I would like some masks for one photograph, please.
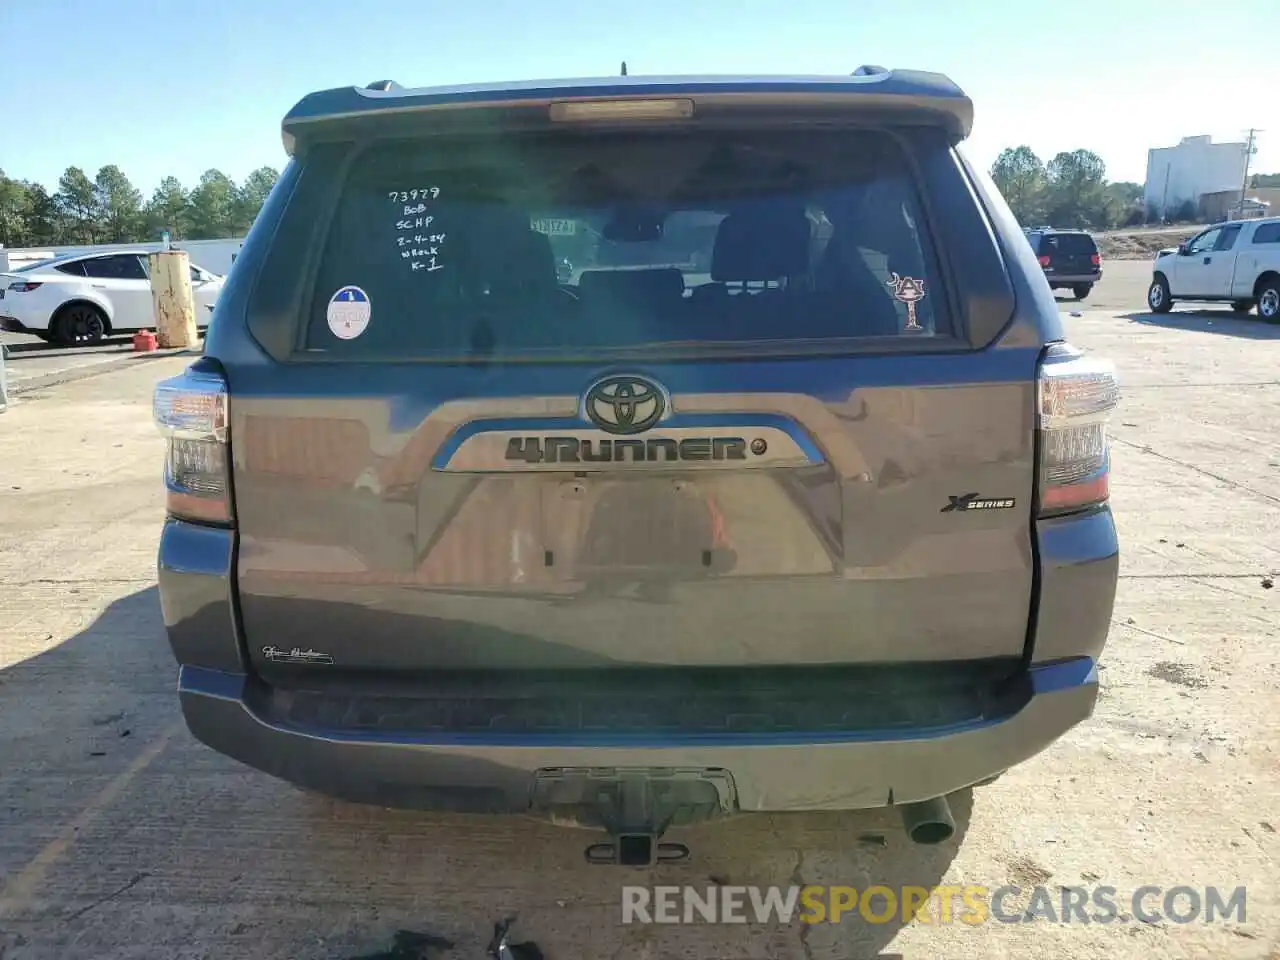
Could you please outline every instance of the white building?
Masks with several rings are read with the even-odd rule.
[[[1173,216],[1187,201],[1198,207],[1202,195],[1242,189],[1245,171],[1246,147],[1244,143],[1212,143],[1210,136],[1184,137],[1177,146],[1151,149],[1149,153],[1143,204],[1161,217]]]

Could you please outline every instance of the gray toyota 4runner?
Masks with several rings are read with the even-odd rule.
[[[389,83],[319,92],[301,99],[282,124],[289,164],[254,225],[216,307],[202,359],[155,390],[155,419],[168,438],[166,519],[159,551],[160,594],[189,730],[209,747],[307,789],[385,806],[532,815],[597,829],[588,859],[633,865],[689,856],[688,848],[661,840],[666,830],[740,812],[899,807],[913,840],[936,843],[952,834],[947,794],[986,781],[1038,752],[1091,714],[1117,578],[1118,544],[1108,500],[1107,420],[1118,396],[1111,368],[1067,344],[1045,275],[996,188],[958,149],[971,128],[972,102],[940,75],[866,68],[845,77],[621,78],[406,90]]]

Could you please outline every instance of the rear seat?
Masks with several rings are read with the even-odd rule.
[[[694,288],[695,322],[704,329],[698,336],[708,339],[778,336],[778,331],[760,326],[769,323],[771,314],[777,323],[783,319],[776,311],[795,296],[793,281],[808,275],[811,225],[801,205],[763,202],[743,206],[726,216],[719,226],[712,257],[711,283]],[[747,283],[780,283],[780,286],[757,290],[746,288]],[[730,290],[730,284],[743,285],[740,290]],[[735,329],[726,329],[725,324],[732,324]]]
[[[469,309],[455,313],[458,318],[469,317],[468,327],[457,330],[457,348],[484,355],[490,352],[555,345],[571,334],[574,320],[556,309],[564,298],[557,296],[558,286],[553,250],[548,237],[531,229],[527,212],[514,208],[496,207],[476,213],[452,231],[456,236],[450,251],[457,284]],[[430,335],[438,341],[442,336],[442,324],[450,321],[440,317]]]
[[[682,339],[689,335],[684,332],[687,306],[684,296],[685,286],[683,273],[677,268],[586,270],[580,276],[577,289],[588,327],[596,317],[600,320],[596,326],[610,341],[620,338],[627,343],[633,339],[655,341]]]
[[[904,217],[904,206],[910,204],[902,189],[894,189],[894,184],[881,184],[875,190],[843,191],[826,204],[827,216],[833,221],[833,233],[815,269],[816,311],[829,319],[843,315],[848,328],[843,335],[897,335],[906,309],[898,305],[886,283],[893,271],[903,276],[922,277],[927,275],[911,227]],[[881,260],[874,269],[865,253]]]
[[[472,222],[461,230],[466,252],[466,280],[477,294],[498,301],[547,301],[555,292],[558,285],[553,251],[548,237],[531,229],[527,213],[513,208],[496,208],[473,216]]]
[[[585,302],[607,299],[617,302],[629,302],[668,306],[682,299],[685,287],[683,273],[676,267],[663,268],[587,270],[582,272],[579,281],[579,292]]]

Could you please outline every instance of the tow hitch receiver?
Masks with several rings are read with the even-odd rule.
[[[663,802],[667,791],[653,788],[654,781],[642,774],[619,778],[616,792],[600,796],[602,821],[614,840],[590,845],[585,852],[588,863],[611,863],[623,866],[649,866],[661,861],[679,861],[688,859],[690,852],[683,844],[657,842],[667,829],[676,811],[675,805]]]
[[[680,862],[690,858],[691,852],[685,844],[670,842],[658,842],[654,836],[642,834],[623,834],[610,841],[591,844],[586,848],[585,855],[588,864],[615,864],[623,866],[649,866],[661,862]]]
[[[687,845],[660,840],[669,828],[715,819],[736,809],[736,793],[729,772],[720,769],[612,768],[556,768],[539,771],[536,778],[531,812],[559,822],[605,830],[611,839],[587,845],[584,856],[588,863],[640,867],[687,860],[691,854]]]

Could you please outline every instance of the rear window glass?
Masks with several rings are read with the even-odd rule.
[[[1045,235],[1041,240],[1040,253],[1058,253],[1064,255],[1076,256],[1081,255],[1090,256],[1098,251],[1092,238],[1086,234],[1077,234],[1064,233]]]
[[[136,254],[106,256],[82,261],[85,275],[92,278],[146,280],[147,276]]]
[[[896,139],[880,132],[718,132],[701,134],[629,136],[567,134],[504,140],[395,143],[369,148],[356,158],[340,196],[316,275],[304,348],[353,358],[372,353],[431,357],[585,353],[678,345],[725,345],[877,337],[929,337],[951,333],[945,295],[906,157]]]
[[[1280,243],[1280,223],[1261,224],[1256,228],[1253,239],[1253,242],[1257,244],[1268,243]]]

